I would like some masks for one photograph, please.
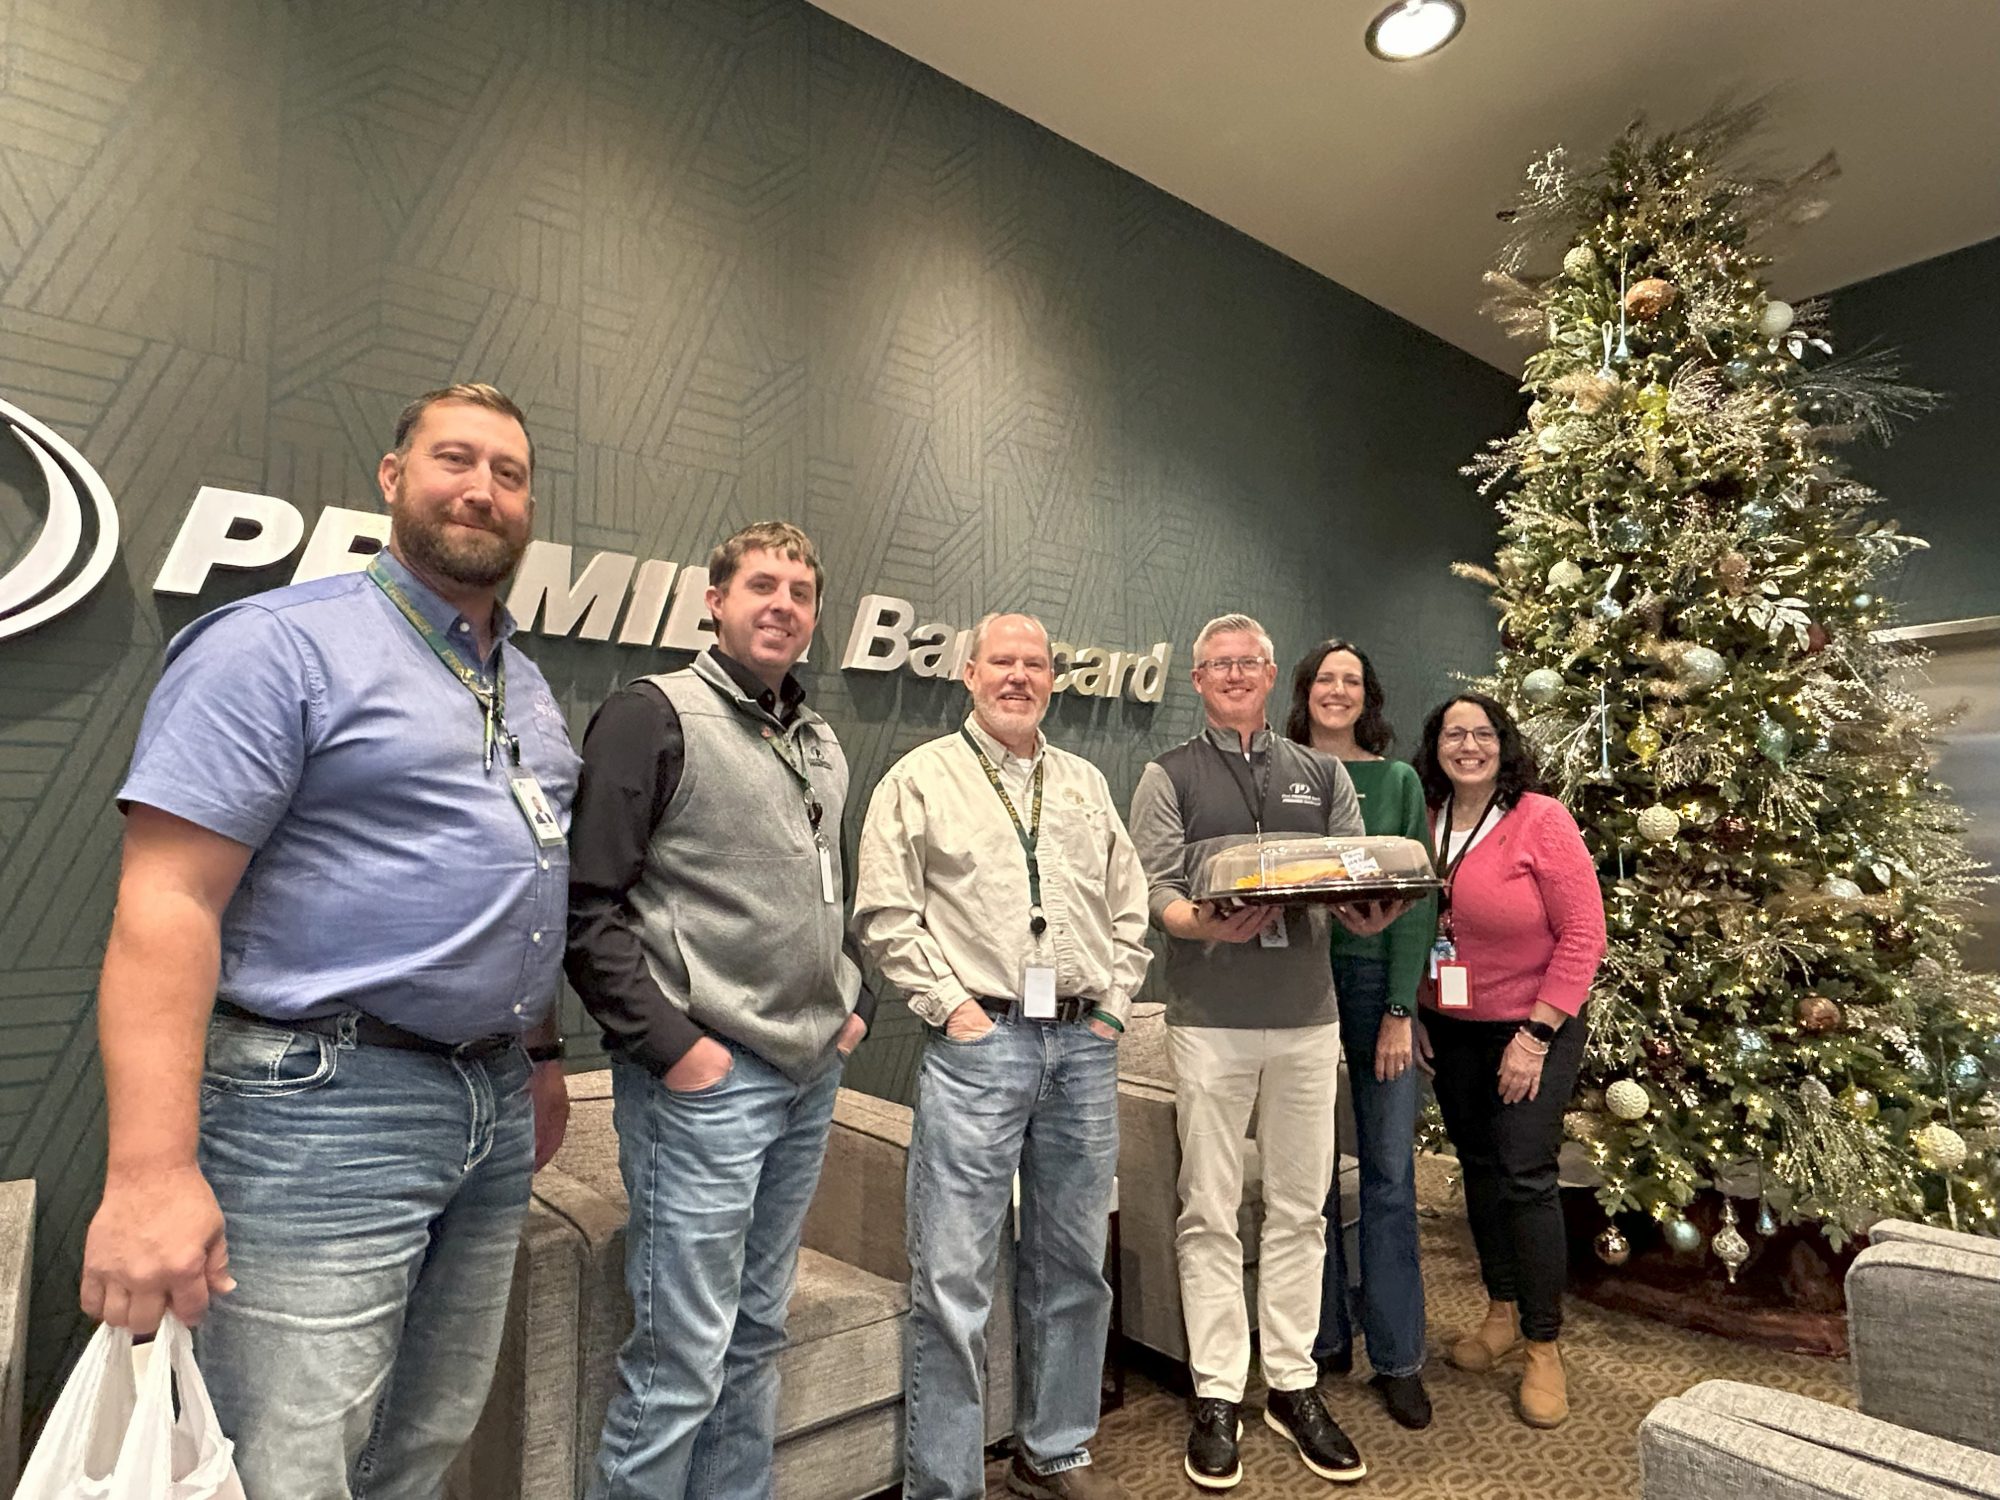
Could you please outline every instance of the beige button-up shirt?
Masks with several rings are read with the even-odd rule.
[[[1019,1000],[1026,966],[1053,965],[1058,997],[1081,996],[1122,1023],[1149,966],[1147,884],[1141,864],[1100,770],[1080,757],[1050,746],[1039,734],[1034,759],[1013,758],[973,717],[966,725],[999,772],[1024,828],[1032,824],[1032,776],[1037,763],[1046,767],[1038,856],[1046,932],[1031,934],[1027,860],[1015,827],[973,751],[958,732],[929,742],[906,755],[877,783],[859,841],[853,930],[867,958],[905,994],[914,1013],[939,1027],[961,1003],[978,995]]]

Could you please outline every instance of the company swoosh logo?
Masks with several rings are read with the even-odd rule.
[[[107,485],[80,453],[55,431],[4,399],[0,399],[0,427],[36,461],[48,499],[42,529],[24,555],[0,576],[0,640],[26,632],[65,612],[96,588],[109,571],[119,541],[119,521]],[[86,556],[86,534],[96,532]]]

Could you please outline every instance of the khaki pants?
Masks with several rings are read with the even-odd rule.
[[[1241,1401],[1249,1368],[1249,1331],[1243,1284],[1243,1249],[1238,1232],[1244,1143],[1253,1109],[1257,1110],[1264,1212],[1259,1259],[1258,1298],[1262,1369],[1269,1389],[1294,1390],[1314,1386],[1318,1376],[1311,1352],[1318,1325],[1326,1227],[1322,1211],[1335,1165],[1335,1096],[1340,1045],[1335,1023],[1291,1029],[1168,1028],[1169,1046],[1176,1079],[1176,1119],[1181,1151],[1176,1249],[1195,1395]]]

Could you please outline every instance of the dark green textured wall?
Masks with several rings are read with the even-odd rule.
[[[290,567],[222,582],[196,602],[155,597],[150,583],[201,483],[280,495],[305,508],[372,504],[372,469],[403,400],[452,377],[495,380],[523,401],[539,446],[540,536],[690,563],[736,524],[776,514],[801,520],[826,548],[830,597],[809,686],[846,741],[859,786],[963,711],[955,687],[833,671],[859,595],[887,591],[962,625],[993,606],[1035,609],[1062,635],[1121,646],[1173,642],[1176,680],[1161,706],[1058,700],[1051,733],[1104,766],[1121,798],[1149,755],[1194,731],[1198,705],[1183,675],[1194,630],[1214,612],[1245,607],[1267,621],[1285,659],[1329,631],[1374,643],[1407,731],[1455,670],[1486,666],[1491,621],[1477,591],[1446,577],[1449,560],[1491,552],[1490,516],[1454,469],[1514,415],[1511,382],[1349,293],[797,0],[281,4],[266,0],[8,0],[0,5],[0,395],[58,429],[104,474],[126,530],[113,575],[82,607],[0,647],[0,1176],[36,1176],[43,1194],[30,1399],[38,1406],[76,1333],[75,1271],[103,1160],[91,999],[115,885],[119,821],[111,801],[169,633],[223,597],[286,581]],[[677,659],[631,648],[529,639],[580,727],[612,684]],[[0,441],[0,570],[39,526],[24,456]],[[896,1093],[916,1054],[909,1016],[893,1008],[853,1069],[858,1083]]]

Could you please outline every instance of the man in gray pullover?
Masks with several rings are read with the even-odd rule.
[[[1367,1467],[1318,1397],[1312,1343],[1317,1330],[1325,1228],[1322,1209],[1334,1164],[1334,1104],[1339,1048],[1326,907],[1245,907],[1231,914],[1195,897],[1216,851],[1262,836],[1360,836],[1364,831],[1354,787],[1340,761],[1272,733],[1264,714],[1276,675],[1272,641],[1255,619],[1234,613],[1210,621],[1195,639],[1193,678],[1208,720],[1202,734],[1147,764],[1133,797],[1129,827],[1148,878],[1151,918],[1166,934],[1167,1022],[1182,1159],[1176,1245],[1196,1400],[1184,1471],[1198,1486],[1221,1490],[1239,1483],[1240,1408],[1248,1373],[1249,1337],[1238,1223],[1243,1147],[1253,1109],[1258,1110],[1265,1215],[1259,1261],[1259,1322],[1268,1425],[1294,1444],[1309,1470],[1341,1483],[1362,1478]],[[1380,931],[1402,910],[1400,905],[1338,910],[1352,931]]]
[[[717,643],[683,671],[641,679],[608,698],[587,730],[572,840],[568,973],[612,1051],[616,1126],[630,1209],[626,1276],[636,1314],[601,1440],[592,1500],[749,1500],[770,1495],[778,1395],[776,1370],[806,1211],[818,1181],[843,1059],[864,1035],[871,1001],[846,950],[840,832],[849,772],[829,726],[807,706],[792,669],[812,639],[824,582],[814,544],[794,526],[773,522],[745,528],[710,555],[708,602]]]

